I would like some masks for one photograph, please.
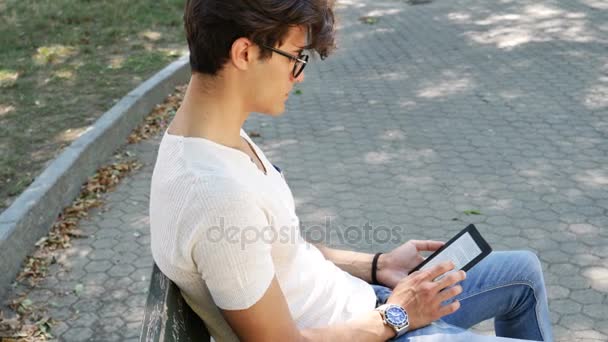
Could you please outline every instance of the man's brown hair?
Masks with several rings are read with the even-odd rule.
[[[187,0],[184,13],[184,24],[190,52],[190,63],[192,71],[211,75],[215,75],[228,60],[231,47],[235,40],[242,37],[248,38],[257,44],[262,44],[274,47],[281,44],[291,26],[304,26],[308,28],[309,36],[308,45],[304,48],[316,51],[322,59],[328,56],[335,46],[334,39],[334,27],[333,0]],[[269,49],[261,49],[261,58],[269,58],[271,53]]]

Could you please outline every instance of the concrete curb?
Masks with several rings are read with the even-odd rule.
[[[86,180],[116,149],[125,144],[126,139],[130,133],[157,104],[163,101],[176,85],[186,83],[190,75],[188,56],[184,56],[171,64],[130,92],[97,120],[83,135],[76,140],[57,157],[49,165],[23,193],[0,216],[0,299],[5,298],[24,258],[32,251],[36,241],[47,234],[50,227],[64,207],[70,204],[78,194],[81,186]]]

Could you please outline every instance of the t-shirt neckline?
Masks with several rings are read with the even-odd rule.
[[[264,159],[266,158],[261,154],[259,150],[246,134],[242,128],[240,131],[240,135],[249,145],[262,164],[266,172],[260,170],[250,156],[244,152],[239,150],[216,142],[212,140],[200,137],[190,137],[181,135],[171,134],[167,129],[165,132],[165,136],[171,139],[175,139],[185,141],[190,141],[201,142],[214,148],[220,149],[239,159],[246,161],[259,172],[262,176],[269,176],[270,169]],[[276,169],[274,165],[272,169]]]

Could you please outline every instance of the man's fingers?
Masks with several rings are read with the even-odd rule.
[[[444,245],[444,242],[431,240],[411,240],[411,241],[414,245],[418,251],[435,251]]]
[[[462,293],[462,287],[458,285],[457,285],[450,288],[448,288],[440,292],[439,293],[437,297],[437,301],[441,303],[454,297]]]
[[[454,263],[450,261],[446,261],[446,262],[441,263],[432,267],[429,269],[425,278],[431,280],[431,281],[447,272],[451,270],[455,267]]]
[[[456,311],[460,308],[460,302],[456,300],[456,301],[444,306],[441,306],[438,312],[439,314],[439,318],[440,318],[455,312]]]
[[[441,279],[437,281],[437,286],[438,286],[440,290],[451,286],[465,279],[466,279],[466,274],[465,272],[461,270],[462,271],[457,271],[451,272],[443,277],[441,277]]]

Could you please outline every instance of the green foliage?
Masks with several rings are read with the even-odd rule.
[[[72,141],[75,135],[69,133],[87,127],[119,98],[178,56],[186,47],[182,25],[183,0],[4,0],[0,1],[0,105],[0,211],[7,206],[8,198],[18,194],[27,187],[48,161]]]

